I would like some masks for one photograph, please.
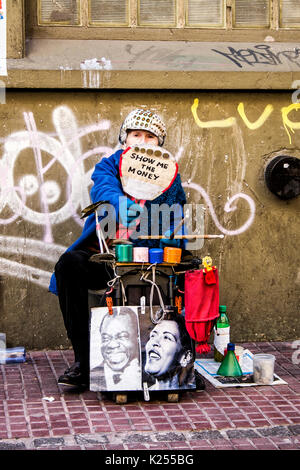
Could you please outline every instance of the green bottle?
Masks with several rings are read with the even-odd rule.
[[[230,325],[229,320],[226,313],[226,305],[219,305],[219,316],[217,320],[216,324],[214,328],[214,360],[221,363],[224,358],[224,351],[230,341]]]
[[[228,343],[227,348],[227,353],[219,368],[216,375],[233,377],[242,376],[243,374],[241,368],[237,359],[235,355],[235,344],[233,343]]]

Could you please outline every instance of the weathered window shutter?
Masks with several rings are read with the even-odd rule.
[[[282,0],[281,2],[280,21],[280,26],[287,27],[300,26],[300,4],[299,0]]]
[[[39,25],[47,24],[76,25],[80,23],[79,6],[79,0],[39,0],[38,7],[38,13]]]
[[[268,27],[270,23],[270,0],[235,0],[234,11],[234,20],[233,22],[235,27]]]
[[[94,23],[106,25],[111,25],[128,26],[129,22],[128,0],[90,0],[90,23]]]
[[[138,0],[138,25],[140,26],[144,25],[145,26],[165,26],[176,27],[176,0]]]
[[[224,26],[224,0],[188,0],[187,4],[186,23],[189,26]]]

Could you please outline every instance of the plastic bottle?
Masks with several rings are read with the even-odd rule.
[[[226,305],[219,305],[219,311],[220,315],[217,320],[216,324],[214,328],[214,360],[221,363],[224,358],[224,351],[230,341],[230,325],[229,320],[226,313]]]
[[[242,371],[234,352],[235,348],[235,344],[233,343],[228,343],[227,348],[227,353],[220,366],[217,372],[217,375],[233,377],[242,376]]]

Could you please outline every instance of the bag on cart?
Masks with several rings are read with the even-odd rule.
[[[209,284],[206,280],[206,275],[202,269],[200,270],[189,271],[185,273],[185,319],[187,331],[196,342],[196,351],[199,353],[206,353],[210,351],[210,347],[208,344],[208,340],[216,319],[219,315],[219,281],[217,269],[214,269],[213,275],[214,273],[215,282]]]

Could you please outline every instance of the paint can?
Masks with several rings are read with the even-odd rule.
[[[146,262],[146,264],[149,260],[149,249],[146,247],[134,247],[133,250],[133,261],[136,262]]]
[[[127,245],[121,244],[115,246],[115,252],[116,260],[119,262],[132,262],[133,256],[133,249],[132,245]]]
[[[172,264],[176,263],[180,263],[181,259],[182,249],[180,248],[169,247],[165,247],[164,250],[164,259],[163,257],[164,262],[168,263],[172,263]]]
[[[163,256],[164,254],[163,249],[157,248],[153,248],[149,250],[149,261],[151,264],[156,263],[162,263],[163,261]]]

